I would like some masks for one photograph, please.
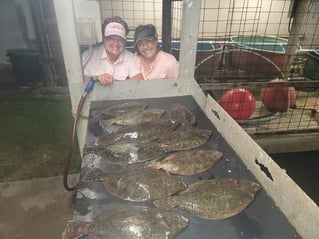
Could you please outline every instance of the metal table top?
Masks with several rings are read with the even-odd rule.
[[[265,190],[261,188],[254,200],[244,211],[232,217],[219,220],[211,220],[203,219],[191,214],[180,208],[173,209],[189,219],[189,225],[174,238],[178,239],[189,239],[198,238],[202,239],[225,238],[270,239],[268,238],[300,238],[300,237],[270,197],[266,194]],[[156,98],[133,100],[148,102],[148,108],[162,108],[168,112],[172,103],[180,103],[187,107],[197,118],[197,123],[196,127],[200,128],[213,130],[213,134],[208,143],[201,147],[217,150],[223,152],[223,158],[211,169],[203,173],[192,176],[180,176],[185,183],[190,183],[205,179],[222,178],[247,179],[257,181],[238,156],[227,143],[223,137],[218,132],[216,128],[208,119],[194,100],[192,96],[179,96],[175,97]],[[105,190],[102,182],[80,182],[77,194],[74,216],[74,220],[91,221],[103,211],[120,204],[141,205],[152,205],[151,201],[140,203],[126,201],[115,197]],[[111,172],[119,168],[119,166],[109,164],[93,153],[84,153],[82,161],[81,178],[89,168],[98,167],[104,171]],[[92,144],[96,140],[98,135],[102,133],[102,129],[98,126],[97,119],[89,118],[87,137],[87,144]],[[95,101],[91,102],[90,111],[101,108],[105,108],[114,105],[130,101],[128,100],[114,100],[112,101]],[[143,165],[132,165],[132,170],[136,167],[143,167]],[[165,114],[162,118],[167,118],[169,114]]]

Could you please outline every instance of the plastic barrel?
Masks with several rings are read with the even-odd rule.
[[[318,50],[312,51],[308,53],[308,56],[304,71],[305,75],[311,79],[314,80],[319,80],[319,48]]]
[[[37,52],[37,51],[30,49],[10,49],[6,51],[9,58],[10,63],[11,62],[16,81],[19,86],[31,86],[40,81],[43,79],[43,72],[41,64],[39,62],[39,56]]]

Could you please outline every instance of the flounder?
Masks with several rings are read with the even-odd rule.
[[[120,205],[119,206],[103,212],[95,218],[93,222],[69,221],[62,234],[62,239],[76,239],[82,236],[87,235],[89,239],[128,239],[126,238],[135,239],[147,238],[160,239],[169,239],[173,238],[184,228],[188,225],[188,219],[174,212],[170,212],[151,207],[141,206]]]
[[[128,102],[121,104],[114,105],[107,108],[98,109],[94,110],[91,111],[91,115],[94,117],[97,117],[103,114],[116,116],[119,115],[126,113],[136,111],[143,110],[149,105],[145,102],[141,102],[133,101],[132,102]]]
[[[94,181],[103,181],[105,187],[108,192],[117,197],[124,199],[124,200],[140,202],[145,201],[161,198],[168,196],[185,189],[186,185],[178,176],[170,175],[164,172],[157,170],[149,168],[127,168],[123,170],[111,174],[107,174],[99,169],[95,168],[89,170],[85,175],[82,180],[85,182]]]
[[[186,107],[184,105],[177,103],[175,103],[171,105],[169,112],[169,119],[172,121],[176,121],[185,126],[191,126],[195,124],[196,122],[196,118],[192,112]]]
[[[165,110],[161,109],[144,109],[146,110],[133,111],[118,115],[111,119],[102,120],[101,119],[99,123],[101,127],[104,127],[109,126],[113,124],[120,125],[134,125],[159,119],[160,118],[166,113]]]
[[[158,169],[162,169],[167,172],[175,174],[184,175],[192,175],[201,173],[211,168],[220,160],[223,155],[223,153],[215,150],[195,149],[193,150],[189,150],[176,152],[169,155],[162,160],[158,162],[149,162],[146,166],[151,168]]]
[[[145,142],[141,143],[135,142],[129,143],[119,143],[111,145],[108,145],[99,150],[98,150],[97,154],[101,156],[103,159],[112,164],[123,165],[140,163],[145,162],[151,160],[156,160],[161,158],[166,155],[167,151],[157,143],[151,142]]]
[[[168,120],[162,119],[157,120],[129,126],[124,126],[114,133],[108,134],[103,135],[99,137],[98,142],[100,145],[104,145],[113,144],[117,142],[128,141],[139,141],[137,142],[153,141],[157,139],[161,136],[171,132],[175,130],[179,124],[176,122],[172,122]]]
[[[243,179],[242,180],[228,179],[211,179],[209,180],[205,180],[189,185],[186,189],[175,196],[171,196],[166,198],[155,200],[154,203],[158,208],[169,209],[178,206],[201,218],[210,219],[224,219],[236,215],[245,209],[253,200],[260,187],[258,183]]]
[[[187,150],[192,149],[198,147],[207,143],[212,134],[212,130],[202,129],[201,129],[193,127],[182,131],[175,131],[168,134],[162,135],[158,140],[159,143],[166,147],[168,151],[172,151]]]

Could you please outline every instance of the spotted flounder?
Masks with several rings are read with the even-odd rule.
[[[147,163],[147,167],[158,169],[162,169],[167,172],[175,174],[184,175],[192,175],[201,173],[211,168],[222,158],[223,154],[222,152],[216,150],[202,149],[192,149],[194,150],[179,151],[171,154],[167,156],[162,160],[158,162],[151,162]]]
[[[133,164],[145,162],[147,161],[160,159],[166,155],[167,151],[157,143],[151,142],[133,142],[129,143],[119,143],[106,146],[98,150],[97,154],[101,156],[103,160],[104,160],[112,164],[123,165]]]
[[[253,200],[260,187],[258,183],[243,179],[242,180],[228,179],[211,179],[209,180],[205,180],[189,185],[186,189],[175,196],[171,196],[166,198],[155,200],[154,203],[158,208],[169,209],[178,206],[201,218],[208,219],[224,219],[236,215],[245,209]]]
[[[159,138],[158,142],[164,146],[162,147],[166,147],[168,151],[172,151],[187,150],[192,149],[198,147],[207,143],[210,138],[212,134],[212,130],[202,129],[192,127],[187,129],[182,131],[182,130],[172,132],[168,134],[163,135]]]
[[[169,119],[172,121],[176,121],[185,126],[191,126],[195,124],[196,124],[196,118],[192,112],[186,107],[184,105],[177,103],[175,103],[171,105],[169,112]]]
[[[144,109],[146,110],[133,111],[118,115],[111,119],[101,120],[100,120],[99,124],[102,128],[103,127],[109,126],[113,124],[120,125],[134,125],[146,122],[148,122],[161,118],[166,112],[165,110],[161,109]]]
[[[157,120],[138,124],[136,125],[124,126],[117,131],[113,133],[100,136],[98,140],[98,145],[104,145],[113,144],[117,142],[128,141],[136,141],[140,142],[151,141],[157,140],[160,136],[171,132],[175,130],[179,124],[176,122],[172,122],[168,120],[162,119]]]
[[[81,237],[87,235],[89,239],[122,239],[126,238],[135,239],[147,238],[160,239],[172,239],[184,228],[188,225],[188,219],[174,212],[161,210],[153,207],[139,206],[121,205],[105,211],[96,217],[93,222],[69,221],[65,229],[62,234],[62,239],[76,239]]]
[[[143,110],[149,105],[145,102],[141,102],[133,101],[132,102],[128,102],[121,104],[114,105],[107,108],[96,109],[91,111],[91,115],[94,117],[97,117],[104,114],[107,115],[111,115],[115,116],[123,114],[130,112]]]
[[[89,170],[85,175],[82,180],[85,182],[92,181],[103,181],[105,187],[108,192],[117,197],[124,199],[124,200],[140,202],[145,201],[161,198],[168,196],[185,189],[186,185],[178,176],[170,175],[164,172],[157,170],[149,168],[127,168],[123,170],[111,174],[107,174],[99,169],[95,168]]]

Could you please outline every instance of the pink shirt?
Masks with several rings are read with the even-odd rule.
[[[97,76],[102,74],[107,73],[111,74],[115,80],[125,80],[136,75],[140,73],[140,71],[136,64],[134,60],[133,54],[126,49],[113,64],[110,62],[107,55],[103,44],[93,47],[93,51],[92,56],[89,61],[84,67],[84,75],[91,76]],[[83,52],[83,60],[85,55],[89,53],[88,52]]]
[[[172,55],[161,50],[157,53],[156,57],[151,65],[151,68],[147,73],[144,69],[141,63],[141,56],[140,56],[136,54],[134,56],[136,63],[138,66],[145,80],[160,79],[177,79],[178,77],[178,70],[179,64],[175,57]]]

